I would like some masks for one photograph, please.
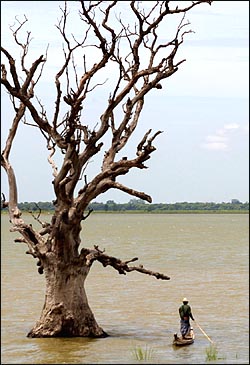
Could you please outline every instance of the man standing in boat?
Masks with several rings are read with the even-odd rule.
[[[183,298],[183,304],[179,307],[180,323],[180,331],[183,339],[187,338],[185,336],[189,333],[190,329],[190,318],[194,321],[191,308],[189,304],[188,305],[188,300],[187,298]]]

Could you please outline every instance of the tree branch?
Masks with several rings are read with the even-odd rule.
[[[142,265],[136,266],[128,266],[128,263],[133,262],[139,259],[136,257],[126,261],[123,261],[115,257],[104,254],[104,249],[103,251],[98,248],[98,246],[94,245],[94,250],[83,248],[80,255],[85,262],[87,266],[91,266],[94,261],[99,261],[104,267],[109,266],[113,267],[116,270],[121,274],[126,275],[127,271],[128,272],[136,271],[145,274],[156,277],[157,279],[166,280],[170,280],[170,277],[164,274],[146,269]]]
[[[134,196],[138,198],[142,199],[150,203],[152,203],[152,197],[147,194],[146,194],[143,192],[138,191],[123,185],[120,183],[113,181],[110,182],[110,187],[113,188],[120,190],[132,196]]]

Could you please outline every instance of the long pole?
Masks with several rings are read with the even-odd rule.
[[[210,338],[200,326],[196,321],[194,321],[198,327],[208,340],[213,344],[215,343],[210,339]]]

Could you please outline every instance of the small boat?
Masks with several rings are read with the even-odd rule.
[[[185,337],[185,339],[182,338],[182,336],[178,336],[176,332],[174,335],[173,345],[178,346],[184,346],[192,344],[194,341],[195,336],[194,333],[193,328],[191,327],[189,332]]]

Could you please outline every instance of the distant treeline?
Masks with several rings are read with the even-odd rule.
[[[236,199],[234,199],[230,202],[215,203],[213,202],[180,202],[168,204],[166,203],[149,204],[140,199],[132,199],[127,203],[119,204],[121,203],[116,203],[112,200],[109,200],[105,203],[92,202],[88,207],[95,212],[124,212],[129,211],[152,212],[156,212],[161,213],[168,212],[170,213],[176,211],[205,211],[209,212],[232,211],[240,211],[244,212],[249,211],[249,202],[243,203]],[[24,202],[18,204],[20,210],[25,211],[54,211],[54,206],[52,202]]]

